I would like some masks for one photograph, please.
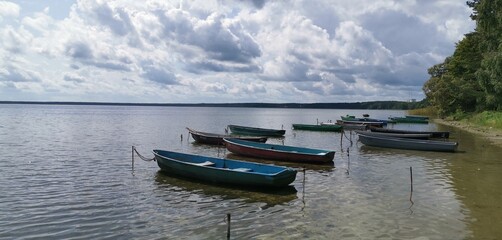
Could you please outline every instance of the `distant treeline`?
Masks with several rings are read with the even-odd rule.
[[[466,3],[474,10],[470,18],[476,22],[476,27],[474,31],[465,35],[463,39],[457,43],[456,48],[452,56],[447,57],[444,62],[431,67],[427,70],[431,77],[425,84],[423,88],[427,100],[440,116],[459,115],[466,113],[489,111],[502,111],[502,7],[501,0],[473,0]]]
[[[345,103],[123,103],[101,102],[51,102],[29,101],[0,101],[0,104],[26,104],[59,105],[97,105],[120,106],[166,106],[189,107],[238,107],[261,108],[302,108],[325,109],[386,109],[405,110],[419,108],[426,106],[424,102],[381,101]]]

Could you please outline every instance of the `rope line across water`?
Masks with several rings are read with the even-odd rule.
[[[141,155],[133,145],[132,147],[132,151],[136,153],[142,160],[147,161],[153,161],[156,159],[154,158],[147,158]]]

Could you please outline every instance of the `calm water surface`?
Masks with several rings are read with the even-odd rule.
[[[376,111],[288,109],[145,107],[90,106],[0,105],[0,239],[226,239],[226,213],[232,213],[231,236],[236,239],[496,239],[502,236],[502,229],[499,225],[502,220],[502,164],[500,158],[502,150],[469,133],[436,125],[396,125],[392,127],[453,131],[452,139],[460,142],[459,153],[437,153],[374,148],[361,145],[354,134],[326,133],[291,130],[291,123],[312,123],[337,119],[346,114],[360,115],[367,113],[376,118],[405,115],[403,111]],[[221,157],[238,158],[221,148],[194,144],[184,127],[190,127],[202,131],[223,133],[227,124],[235,124],[288,129],[284,139],[269,139],[273,143],[337,150],[333,166],[324,166],[274,162],[276,164],[307,169],[304,174],[300,171],[291,187],[280,191],[255,191],[211,185],[174,178],[161,173],[155,162],[131,161],[131,147],[135,145],[141,154],[152,158],[151,150],[156,148]],[[413,170],[413,192],[410,191],[410,166]]]

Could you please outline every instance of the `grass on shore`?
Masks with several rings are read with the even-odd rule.
[[[486,111],[472,115],[467,116],[466,118],[461,121],[464,121],[477,125],[485,127],[493,128],[497,129],[502,130],[502,111]]]
[[[482,127],[491,128],[502,130],[502,111],[486,111],[478,113],[458,113],[451,116],[444,118],[447,120],[459,121],[461,122],[468,123]],[[421,115],[433,117],[439,117],[435,110],[431,107],[409,110],[408,113],[414,115]]]
[[[423,108],[408,110],[408,113],[411,115],[420,115],[424,116],[437,117],[437,112],[431,107],[425,107],[427,108]]]

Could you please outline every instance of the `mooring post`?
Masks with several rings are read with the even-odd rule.
[[[413,175],[412,168],[410,165],[410,180],[411,188],[411,192],[413,192]]]
[[[231,225],[231,214],[229,213],[227,213],[227,239],[230,239]]]
[[[303,170],[303,184],[302,182],[303,186],[303,192],[305,190],[305,186],[306,174],[306,170],[305,165],[302,170]]]
[[[132,152],[131,150],[132,156],[132,167],[134,167],[134,152],[135,148],[136,147],[132,146]]]

